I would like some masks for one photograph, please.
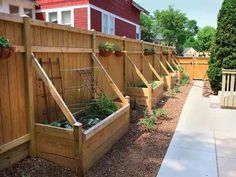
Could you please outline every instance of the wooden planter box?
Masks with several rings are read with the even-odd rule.
[[[171,88],[174,88],[178,80],[178,74],[176,73],[172,73],[174,72],[170,73],[171,79]]]
[[[165,75],[166,76],[161,76],[163,77],[164,85],[164,90],[167,91],[171,89],[171,76]]]
[[[76,167],[81,171],[85,172],[107,152],[124,134],[128,131],[130,119],[130,108],[129,104],[122,107],[117,111],[93,127],[87,130],[82,132],[82,147],[79,156],[79,162],[74,152],[75,152],[74,144],[77,142],[74,133],[74,129],[67,129],[59,128],[41,124],[35,124],[36,134],[36,139],[37,155],[40,157],[58,164],[72,169],[76,169]]]
[[[150,92],[149,89],[149,88],[130,87],[127,89],[127,93],[129,97],[130,95],[130,99],[138,105],[148,107],[148,104],[151,98],[151,107],[154,107],[160,100],[163,96],[164,88],[164,83],[161,83],[157,88],[153,89],[152,88]]]
[[[179,71],[178,69],[177,74],[178,76],[178,80],[182,79],[183,75],[183,71]]]

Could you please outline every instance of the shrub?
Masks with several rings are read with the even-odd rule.
[[[221,89],[222,72],[222,68],[231,69],[236,69],[236,45],[235,47],[236,41],[236,19],[235,21],[236,5],[235,0],[224,0],[220,11],[218,15],[218,26],[216,32],[216,34],[213,47],[211,52],[211,56],[209,62],[209,64],[208,75],[212,90],[216,92]]]
[[[9,39],[6,38],[2,36],[0,36],[0,47],[8,48],[12,46],[11,45]]]

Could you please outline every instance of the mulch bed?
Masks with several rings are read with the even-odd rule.
[[[171,119],[160,119],[152,130],[147,130],[137,125],[139,119],[143,118],[143,109],[137,109],[132,112],[130,130],[121,140],[117,142],[107,154],[87,172],[86,177],[152,177],[156,176],[166,152],[176,127],[184,104],[187,96],[192,86],[191,84],[181,88],[181,93],[179,93],[173,98],[164,98],[162,102],[163,108],[167,110],[171,113]],[[72,177],[77,176],[72,171],[41,159],[35,158],[28,158],[1,172],[0,173],[0,177]]]

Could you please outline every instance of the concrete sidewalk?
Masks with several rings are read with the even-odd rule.
[[[218,102],[218,97],[214,96],[208,98],[202,97],[203,81],[195,81],[194,85],[190,92],[183,109],[177,128],[158,174],[157,177],[236,177],[236,110],[224,110],[216,106],[216,102]]]

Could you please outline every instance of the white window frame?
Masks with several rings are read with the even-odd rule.
[[[136,26],[136,39],[141,40],[141,30],[140,26]],[[138,33],[139,37],[137,39],[137,35]]]
[[[74,9],[64,9],[56,10],[58,9],[53,9],[46,12],[46,21],[49,22],[49,13],[51,13],[56,12],[57,14],[57,18],[58,18],[57,20],[58,24],[65,25],[63,24],[62,23],[62,14],[61,16],[62,12],[66,11],[70,11],[71,15],[71,27],[74,27]]]
[[[115,15],[114,17],[113,15],[109,13],[104,13],[103,11],[102,16],[102,33],[103,33],[111,35],[115,35]],[[107,15],[108,19],[108,23],[107,21],[108,25],[107,23],[108,32],[105,32],[104,29],[104,15]],[[111,23],[109,22],[111,22],[111,18],[113,18],[114,20],[114,25],[113,29],[114,27],[113,33],[110,32],[111,27]]]

